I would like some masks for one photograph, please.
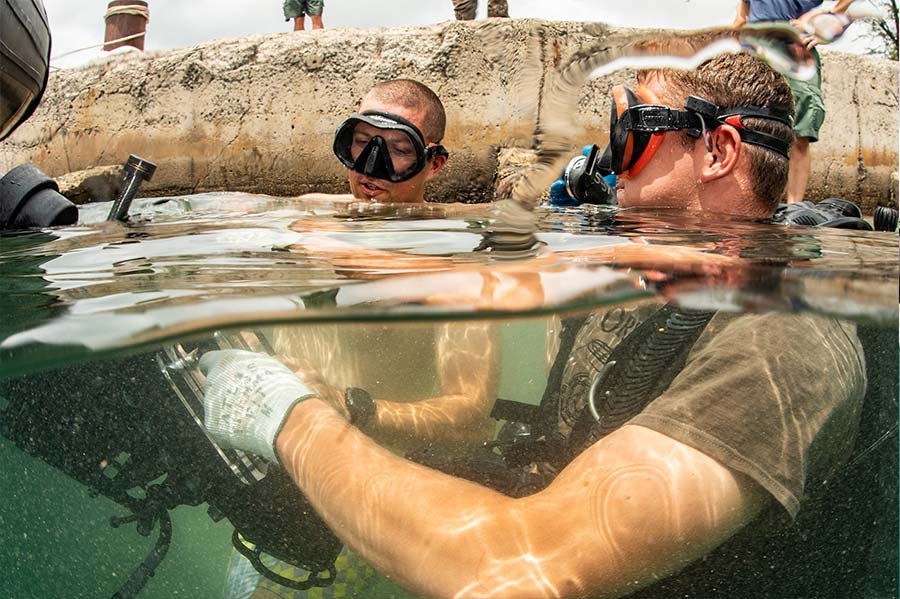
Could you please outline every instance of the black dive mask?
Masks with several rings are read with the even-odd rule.
[[[705,134],[726,123],[736,128],[743,142],[764,147],[789,158],[789,144],[783,140],[768,134],[748,128],[743,122],[746,117],[774,120],[792,127],[792,118],[790,114],[780,110],[754,106],[745,106],[722,108],[704,99],[689,95],[683,111],[657,104],[657,99],[648,88],[640,86],[637,93],[623,86],[616,86],[612,91],[613,99],[610,126],[611,169],[619,176],[626,178],[637,175],[651,159],[667,131],[685,130],[693,137],[698,138],[703,135],[708,147],[709,142]]]
[[[341,124],[336,133],[333,146],[334,154],[345,167],[373,178],[387,180],[395,183],[410,179],[422,171],[428,161],[437,155],[449,155],[442,145],[427,145],[424,137],[417,127],[402,117],[382,111],[369,110],[351,116]],[[370,127],[358,127],[361,123]],[[372,128],[380,130],[376,135]]]

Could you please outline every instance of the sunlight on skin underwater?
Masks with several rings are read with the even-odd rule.
[[[347,417],[343,389],[355,386],[366,388],[377,397],[377,409],[374,421],[366,425],[366,432],[375,439],[395,449],[420,447],[435,443],[448,450],[459,451],[461,443],[467,446],[488,441],[495,428],[490,414],[497,391],[497,373],[492,369],[483,376],[472,376],[480,365],[493,364],[498,351],[497,324],[483,321],[397,326],[371,325],[363,328],[346,325],[279,327],[274,330],[276,355],[302,379],[315,388],[328,403]],[[378,350],[386,346],[397,348],[388,354]],[[438,382],[437,393],[433,389],[435,376]],[[392,372],[392,377],[385,377],[384,372]]]
[[[330,505],[368,506],[372,509],[341,509],[335,527],[353,548],[389,577],[402,583],[404,571],[433,561],[436,555],[452,554],[457,565],[451,570],[435,573],[427,588],[410,588],[424,597],[492,598],[507,597],[556,597],[563,593],[614,595],[627,591],[632,580],[652,574],[661,577],[676,569],[672,563],[655,569],[653,557],[669,551],[678,555],[682,566],[716,546],[738,529],[743,513],[719,513],[713,508],[722,496],[753,494],[752,509],[758,511],[763,503],[761,492],[693,449],[657,443],[661,435],[639,427],[626,426],[609,437],[603,448],[593,447],[575,461],[592,464],[573,478],[568,467],[545,491],[517,500],[419,466],[391,468],[392,463],[406,462],[361,436],[348,434],[351,428],[327,407],[308,426],[292,428],[279,441],[279,447],[293,448],[285,461],[290,473],[317,471],[316,476],[297,480],[315,505],[320,498],[328,497]],[[573,569],[588,567],[603,573],[601,587],[588,589]],[[394,514],[382,508],[402,498],[417,498],[419,507],[406,514]],[[443,512],[441,498],[452,487],[457,502],[461,499],[469,503],[468,509]],[[318,436],[332,437],[327,444],[340,449],[325,456],[318,449]],[[560,540],[555,531],[572,527],[586,532],[574,538]],[[365,464],[346,464],[341,459],[352,455],[365,457]],[[711,539],[703,532],[721,525],[718,535]],[[401,544],[396,537],[402,527],[407,531]],[[486,546],[496,547],[491,555],[483,553]],[[642,442],[635,451],[634,436]],[[660,537],[657,530],[669,531]]]

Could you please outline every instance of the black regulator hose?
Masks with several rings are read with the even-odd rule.
[[[157,515],[159,522],[159,536],[154,547],[145,559],[132,573],[124,585],[113,595],[111,599],[134,599],[154,575],[157,568],[165,557],[171,544],[172,530],[171,518],[166,508],[160,508]]]
[[[74,224],[78,218],[77,207],[60,193],[56,182],[31,164],[22,164],[9,171],[0,181],[0,230],[17,230],[69,225]]]
[[[605,366],[596,376],[591,387],[587,404],[573,427],[568,440],[568,457],[573,458],[601,438],[618,429],[666,390],[685,364],[689,352],[715,312],[683,309],[667,304],[622,341],[613,351]]]

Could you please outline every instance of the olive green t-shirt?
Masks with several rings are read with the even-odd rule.
[[[738,315],[719,312],[711,320],[690,351],[685,366],[664,393],[628,422],[657,431],[699,450],[728,467],[748,475],[770,493],[793,518],[798,513],[807,484],[824,479],[846,459],[853,446],[865,385],[864,357],[853,324],[809,314],[777,313]],[[560,396],[563,432],[585,404],[591,382],[618,343],[658,309],[659,305],[643,305],[630,310],[618,307],[591,315],[578,334],[568,366],[564,372]]]
[[[790,523],[806,507],[815,516],[820,510],[819,499],[807,500],[810,489],[824,489],[824,482],[846,462],[854,446],[866,383],[863,352],[853,324],[819,316],[778,313],[734,315],[720,312],[714,315],[689,352],[685,366],[666,390],[627,423],[649,428],[703,452],[728,467],[749,476],[773,497],[772,508],[716,551],[679,572],[631,595],[642,598],[776,597],[781,583],[773,579],[772,561],[795,559],[809,561],[809,557],[792,550],[798,527]],[[661,306],[643,305],[630,309],[616,307],[592,314],[580,329],[564,372],[560,392],[560,428],[566,433],[585,404],[591,383],[618,344]]]

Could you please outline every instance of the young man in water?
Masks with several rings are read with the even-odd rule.
[[[329,402],[379,442],[401,453],[425,446],[445,452],[489,441],[495,422],[488,416],[497,394],[497,372],[495,367],[497,350],[497,328],[486,322],[455,323],[426,323],[399,328],[374,324],[281,326],[273,329],[271,342],[280,359],[299,372],[312,372]],[[347,169],[351,195],[308,194],[307,199],[343,199],[386,203],[425,204],[425,184],[441,172],[449,155],[440,143],[446,130],[446,112],[438,96],[424,84],[406,78],[378,83],[362,97],[358,111],[338,126],[333,145],[335,156]],[[321,218],[308,225],[301,218],[291,228],[303,234],[303,240],[290,249],[328,258],[333,266],[346,269],[351,277],[364,277],[365,270],[422,270],[434,266],[433,260],[352,245],[321,231]],[[308,597],[316,594],[288,589],[259,576],[245,559],[235,554],[226,587],[226,598]],[[336,585],[345,587],[349,597],[365,597],[374,581],[370,569],[355,555],[345,552],[339,560]],[[288,578],[303,579],[307,573],[273,560],[267,565]],[[366,389],[364,400],[347,401],[347,388]],[[351,412],[349,405],[366,413]]]
[[[397,203],[425,203],[425,184],[438,175],[446,164],[448,153],[441,144],[446,126],[446,114],[442,103],[436,94],[424,84],[408,79],[397,79],[376,84],[362,99],[357,114],[351,116],[339,126],[333,145],[335,156],[347,168],[350,195],[306,194],[302,199],[350,199]]]
[[[418,596],[458,598],[497,597],[781,597],[778,585],[790,583],[772,575],[774,538],[850,454],[865,384],[861,350],[851,327],[826,318],[789,314],[713,315],[682,358],[684,367],[624,425],[603,434],[584,415],[605,410],[607,392],[595,397],[591,382],[613,380],[629,362],[631,332],[654,320],[657,309],[642,303],[632,310],[619,307],[590,314],[567,352],[561,386],[556,389],[559,433],[569,435],[559,473],[544,489],[518,498],[404,460],[374,443],[275,358],[246,352],[214,352],[205,355],[207,430],[223,444],[257,452],[283,465],[318,512],[345,543],[388,577]],[[637,90],[614,89],[618,121],[611,134],[613,160],[620,178],[619,201],[622,207],[666,207],[721,218],[771,216],[787,179],[792,101],[786,81],[759,61],[744,54],[715,58],[690,73],[661,70],[641,73]],[[588,421],[577,443],[571,434]],[[645,335],[666,327],[654,324]],[[243,374],[259,373],[250,383]]]

